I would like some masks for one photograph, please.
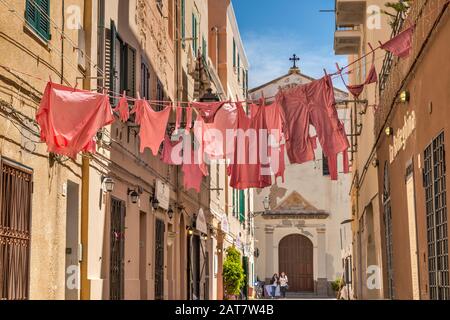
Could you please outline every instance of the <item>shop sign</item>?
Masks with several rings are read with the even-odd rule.
[[[204,212],[202,208],[201,208],[198,213],[196,223],[196,229],[202,233],[204,234],[208,234],[208,229],[206,220]]]
[[[403,127],[398,130],[395,134],[393,138],[393,144],[389,146],[390,161],[391,165],[395,160],[399,152],[406,149],[407,142],[415,130],[416,128],[416,115],[413,110],[409,115],[409,113],[404,116],[404,123]]]
[[[228,234],[230,230],[229,229],[229,225],[228,218],[226,214],[224,214],[222,215],[221,224],[221,229],[223,233]]]
[[[156,184],[155,193],[156,198],[159,202],[159,207],[166,210],[169,210],[170,200],[170,187],[162,181],[160,180],[156,180]]]

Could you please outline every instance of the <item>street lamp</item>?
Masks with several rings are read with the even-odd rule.
[[[109,193],[113,192],[115,184],[115,182],[112,178],[108,177],[102,177],[102,188],[105,192]]]
[[[174,215],[174,212],[171,206],[169,206],[169,208],[167,212],[169,218],[171,221]]]
[[[128,194],[131,200],[131,201],[133,204],[137,204],[139,200],[139,194],[136,190],[130,189],[128,189]]]
[[[159,201],[154,194],[151,199],[150,198],[152,208],[156,211],[159,207]],[[173,209],[172,212],[173,214]]]

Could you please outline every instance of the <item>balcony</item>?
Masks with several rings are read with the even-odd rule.
[[[362,34],[361,30],[348,29],[344,30],[336,30],[334,38],[334,49],[336,55],[350,55],[359,54],[361,45]]]
[[[365,23],[366,15],[366,0],[336,0],[336,24],[337,28],[345,28],[358,26]]]

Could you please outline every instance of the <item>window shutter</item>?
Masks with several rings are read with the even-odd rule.
[[[126,56],[127,62],[126,60],[127,69],[126,78],[127,76],[126,83],[126,88],[128,96],[135,97],[136,95],[136,53],[135,49],[128,45],[126,47]]]
[[[241,223],[245,223],[245,192],[244,190],[240,190],[239,193],[239,220]]]
[[[119,53],[121,53],[116,51],[117,43],[117,30],[114,22],[112,20],[111,23],[111,28],[109,37],[110,37],[109,55],[110,69],[109,67],[110,74],[109,79],[110,77],[110,85],[109,87],[112,92],[117,92],[118,88],[116,79],[118,70],[117,69],[117,62],[120,58]],[[111,97],[112,101],[111,100],[112,104],[115,104],[115,99]]]
[[[50,18],[49,20],[50,12],[50,0],[27,0],[26,3],[25,13],[25,17],[27,22],[38,35],[46,41],[50,40]]]
[[[183,48],[185,47],[186,29],[186,18],[185,5],[185,1],[187,0],[181,0],[181,32],[182,44]]]
[[[47,40],[50,40],[50,18],[49,20],[50,12],[50,0],[40,0],[40,6],[41,10],[38,15],[38,33]]]
[[[105,31],[105,57],[104,74],[105,78],[104,85],[107,88],[111,89],[112,87],[111,79],[112,75],[111,68],[112,64],[111,63],[111,56],[112,52],[111,43],[111,29],[106,28]]]
[[[26,3],[26,19],[29,24],[36,29],[38,24],[37,21],[37,11],[34,4],[29,0],[27,0]]]

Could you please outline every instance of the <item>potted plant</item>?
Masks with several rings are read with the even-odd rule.
[[[236,300],[244,284],[244,277],[245,279],[244,270],[241,261],[241,256],[238,250],[234,247],[231,247],[226,250],[226,257],[225,261],[223,265],[223,280],[224,284],[225,296],[227,300]]]

